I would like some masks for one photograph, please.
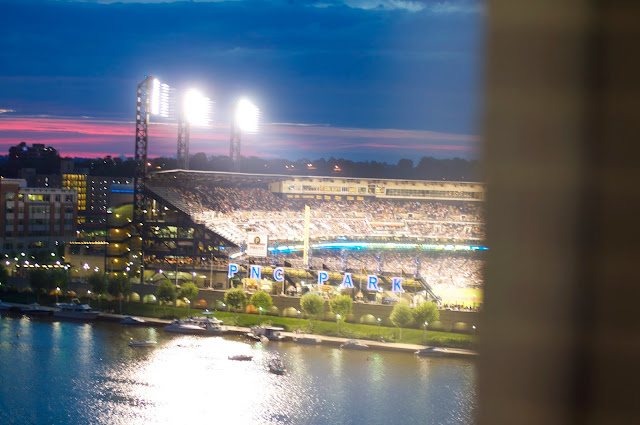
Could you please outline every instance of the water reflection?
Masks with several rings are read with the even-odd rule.
[[[188,422],[216,422],[240,424],[378,424],[471,423],[475,407],[475,366],[467,361],[417,358],[409,354],[344,351],[338,348],[277,343],[264,345],[239,338],[168,335],[155,328],[122,327],[116,324],[59,322],[14,321],[2,322],[0,346],[0,398],[12,415],[0,413],[0,423],[174,424]],[[281,357],[289,372],[284,377],[269,373],[267,363],[275,356]],[[150,348],[133,348],[126,346],[130,338],[144,340],[158,340],[157,346]],[[20,328],[26,336],[23,349],[7,342]],[[253,360],[247,362],[233,361],[227,358],[238,354],[253,355]],[[20,369],[8,369],[4,366],[13,362],[21,365]],[[11,387],[7,382],[20,382]]]

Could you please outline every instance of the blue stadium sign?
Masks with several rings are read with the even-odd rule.
[[[352,280],[351,273],[345,273],[345,274],[342,281],[341,287],[344,288],[354,288]]]
[[[329,279],[329,274],[325,271],[318,271],[318,285],[325,285],[326,283]]]
[[[261,266],[259,265],[251,265],[250,268],[250,278],[253,279],[260,280],[261,278]]]
[[[283,282],[284,280],[284,270],[282,267],[278,267],[274,269],[273,274],[274,280],[278,282]]]
[[[239,267],[238,264],[230,263],[229,262],[228,277],[229,278],[233,278],[238,271],[239,271]]]
[[[401,282],[405,279],[398,277],[392,277],[392,292],[397,292],[395,293],[401,292],[405,292],[403,288],[402,287]]]
[[[379,290],[378,285],[379,280],[377,276],[373,275],[368,275],[367,278],[367,290],[372,291],[377,291]]]

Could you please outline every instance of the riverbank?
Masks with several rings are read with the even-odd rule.
[[[421,345],[382,341],[360,340],[374,350],[382,350],[408,353],[412,354],[421,349],[425,348],[425,345]],[[352,338],[341,337],[283,331],[281,333],[284,337],[284,342],[292,342],[296,338],[305,337],[317,339],[318,344],[327,345],[339,346]],[[474,358],[478,356],[478,353],[472,350],[452,348],[446,348],[446,351],[438,351],[438,357],[455,357]],[[228,326],[223,326],[226,333],[234,335],[246,335],[251,329],[247,327],[237,326]],[[172,322],[169,320],[151,317],[141,317],[146,321],[148,326],[164,327]],[[100,320],[118,322],[123,318],[128,316],[112,313],[103,313],[97,318]]]

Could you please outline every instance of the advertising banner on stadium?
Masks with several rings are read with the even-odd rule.
[[[268,239],[268,234],[264,233],[248,233],[247,243],[247,247],[246,251],[247,255],[255,257],[267,257]]]

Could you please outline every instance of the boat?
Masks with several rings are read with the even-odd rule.
[[[286,373],[286,369],[283,364],[281,360],[277,358],[276,358],[269,361],[268,366],[270,372],[279,375],[283,375]]]
[[[251,328],[249,333],[247,333],[247,337],[258,341],[262,341],[265,338],[271,341],[279,341],[285,338],[281,333],[285,329],[280,327],[267,326],[261,327],[257,326]]]
[[[73,298],[71,303],[57,303],[53,305],[57,308],[53,312],[53,316],[59,318],[63,318],[85,320],[93,320],[97,318],[101,311],[92,309],[88,304],[81,304],[77,298]]]
[[[0,300],[0,310],[5,311],[9,311],[13,306],[9,304],[5,303]]]
[[[38,317],[45,316],[49,316],[53,314],[53,310],[49,308],[43,308],[36,302],[30,304],[26,307],[21,309],[21,313],[30,316],[34,316]]]
[[[426,347],[428,348],[423,348],[416,351],[415,350],[415,354],[419,356],[430,357],[437,357],[444,356],[450,353],[448,351],[446,348],[434,347]]]
[[[131,339],[127,344],[131,347],[149,347],[154,346],[158,343],[156,341],[148,340],[135,340]]]
[[[182,320],[174,320],[171,324],[164,327],[165,331],[186,334],[194,334],[199,335],[204,333],[204,329],[200,326],[194,323],[192,323]]]
[[[144,319],[137,317],[128,316],[120,320],[121,325],[122,324],[131,325],[139,325],[146,324],[146,322]]]
[[[228,358],[229,360],[244,361],[251,361],[253,358],[253,356],[249,355],[244,355],[240,354],[240,355],[229,356]]]
[[[320,340],[314,337],[302,336],[298,337],[294,337],[293,342],[303,344],[308,344],[312,345],[319,344]]]
[[[370,348],[368,345],[361,343],[354,339],[351,339],[340,345],[340,348],[347,349],[365,350]]]
[[[206,334],[218,334],[223,332],[224,330],[222,326],[223,321],[218,319],[214,317],[213,318],[205,317],[192,317],[187,320],[188,322],[193,323],[200,326],[204,329]]]

